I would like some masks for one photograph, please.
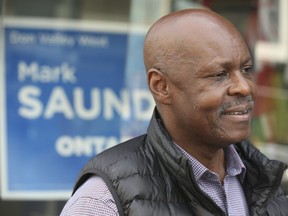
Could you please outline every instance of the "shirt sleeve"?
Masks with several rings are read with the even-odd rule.
[[[101,177],[96,176],[92,176],[81,186],[67,202],[64,207],[60,215],[61,216],[102,216],[119,216],[118,210],[112,195],[109,190],[106,184]]]

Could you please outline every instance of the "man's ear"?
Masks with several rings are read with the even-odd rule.
[[[167,77],[160,71],[154,68],[151,68],[147,73],[147,82],[150,90],[155,100],[163,104],[170,104],[170,99],[169,85],[169,81]]]

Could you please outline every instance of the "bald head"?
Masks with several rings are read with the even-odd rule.
[[[200,51],[197,46],[200,42],[213,43],[218,40],[222,40],[228,37],[241,37],[241,36],[234,26],[227,20],[223,17],[207,9],[189,9],[185,10],[179,11],[167,15],[161,18],[151,27],[146,36],[144,46],[144,60],[146,71],[152,68],[157,68],[168,73],[176,64],[184,64],[188,61],[193,64],[197,63],[197,53],[195,53],[195,58],[191,59],[187,59],[186,52],[188,48],[191,53],[191,49],[187,45],[195,44],[196,50]]]

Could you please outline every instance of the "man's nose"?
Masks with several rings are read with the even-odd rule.
[[[232,95],[236,95],[247,96],[251,95],[254,81],[245,77],[241,72],[238,72],[234,74],[229,78],[231,79],[231,83],[228,90],[228,94],[232,96]]]

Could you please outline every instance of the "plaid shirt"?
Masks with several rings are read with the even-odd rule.
[[[210,171],[193,157],[190,155],[177,145],[176,145],[191,162],[196,181],[202,191],[208,195],[228,216],[243,216],[248,215],[248,209],[244,193],[243,192],[241,184],[244,178],[246,170],[245,167],[233,146],[231,145],[225,149],[226,165],[226,176],[222,185],[219,179],[218,175]],[[93,176],[84,183],[67,202],[60,216],[104,216],[118,216],[119,214],[114,200],[104,181],[99,177]]]

